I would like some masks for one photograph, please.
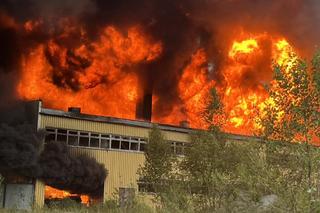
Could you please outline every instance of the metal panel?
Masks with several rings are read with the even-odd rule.
[[[35,191],[34,206],[37,208],[39,208],[43,206],[44,205],[45,191],[45,185],[42,181],[38,180],[36,180],[35,187]]]
[[[71,154],[75,155],[85,155],[93,158],[97,160],[97,162],[102,163],[108,171],[108,175],[105,181],[104,190],[104,200],[109,199],[115,194],[120,187],[131,187],[137,189],[137,182],[138,178],[137,171],[140,166],[144,163],[144,153],[133,153],[122,151],[111,151],[97,150],[81,148],[71,148],[70,150]]]
[[[34,191],[34,185],[30,184],[6,184],[5,197],[5,208],[12,209],[16,209],[31,210],[33,205]]]

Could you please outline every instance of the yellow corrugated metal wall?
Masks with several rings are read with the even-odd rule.
[[[34,206],[37,208],[41,208],[44,204],[44,193],[45,193],[44,189],[45,185],[42,181],[36,180],[35,185],[35,189]]]
[[[119,187],[132,187],[137,188],[137,180],[138,178],[137,171],[140,165],[144,163],[144,153],[138,153],[119,151],[113,151],[93,150],[82,148],[71,148],[71,153],[75,155],[85,155],[96,159],[100,163],[104,164],[106,169],[108,170],[108,175],[105,182],[104,189],[104,200],[112,198],[113,192],[114,194]]]
[[[137,172],[138,168],[144,163],[144,154],[140,153],[124,151],[115,151],[103,150],[88,148],[71,148],[70,150],[71,154],[78,155],[86,155],[95,159],[99,162],[105,165],[105,166],[108,171],[108,175],[105,181],[104,190],[104,200],[110,199],[120,186],[121,187],[132,187],[137,188],[137,181],[138,177]],[[39,124],[40,129],[50,127],[70,129],[103,133],[118,134],[118,135],[142,137],[148,137],[150,129],[139,127],[128,126],[116,124],[110,124],[101,122],[97,122],[68,118],[45,115],[40,115]],[[176,132],[162,131],[167,140],[186,142],[188,141],[188,135],[183,133]],[[44,185],[39,182],[36,188],[35,201],[37,206],[43,206],[44,200]]]
[[[77,119],[58,117],[55,116],[41,115],[40,128],[51,127],[57,127],[62,128],[79,130],[96,132],[103,133],[109,133],[123,135],[127,136],[148,137],[148,132],[149,134],[150,129],[146,128],[130,126],[115,124],[111,124],[107,123],[90,121]],[[184,142],[188,141],[188,135],[184,133],[166,131],[162,131],[167,140],[178,141]]]

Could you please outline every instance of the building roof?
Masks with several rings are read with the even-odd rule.
[[[162,130],[182,133],[186,133],[187,134],[193,131],[196,131],[200,129],[188,128],[184,127],[165,124],[154,123],[146,121],[137,120],[123,119],[113,117],[93,115],[80,113],[61,111],[63,110],[59,110],[44,108],[40,108],[40,114],[45,115],[55,116],[73,119],[88,120],[86,121],[100,122],[114,124],[129,126],[144,128],[148,128],[148,129],[152,128],[153,125],[157,125],[158,128]],[[236,134],[226,133],[227,138],[231,140],[244,141],[249,141],[247,140],[256,141],[260,141],[262,140],[256,137]]]

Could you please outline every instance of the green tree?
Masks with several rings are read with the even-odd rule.
[[[300,142],[310,144],[316,143],[316,136],[320,136],[319,122],[320,118],[320,73],[320,54],[316,54],[310,65],[296,56],[293,54],[283,66],[277,65],[274,66],[274,79],[268,89],[269,95],[270,96],[265,103],[265,107],[258,121],[261,125],[263,131],[259,133],[266,138],[276,140],[290,142]]]
[[[291,57],[282,66],[278,65],[274,65],[274,78],[268,90],[270,96],[265,103],[265,106],[258,120],[262,128],[259,134],[266,140],[267,166],[272,174],[276,174],[275,181],[266,183],[269,188],[272,192],[277,194],[282,202],[282,207],[294,212],[302,211],[307,212],[311,212],[318,211],[319,199],[319,164],[320,154],[319,149],[312,146],[319,142],[320,130],[319,119],[320,121],[320,92],[319,87],[320,55],[316,54],[310,64],[300,59],[295,55],[291,53]]]
[[[147,143],[145,154],[145,162],[143,166],[139,169],[138,173],[140,176],[141,181],[146,183],[156,192],[160,192],[163,190],[163,186],[170,177],[173,169],[173,165],[174,161],[170,145],[165,139],[161,131],[157,126],[153,126],[153,127],[149,134],[148,145]]]
[[[206,106],[203,110],[202,117],[203,120],[207,123],[207,127],[210,132],[217,133],[221,133],[221,127],[223,126],[225,119],[225,115],[223,107],[223,105],[217,92],[215,88],[211,88],[209,92],[209,95]]]
[[[238,179],[237,173],[235,172],[240,161],[240,156],[239,147],[241,144],[230,143],[226,142],[225,134],[221,130],[223,123],[223,107],[218,94],[214,88],[212,87],[206,108],[204,109],[203,118],[208,123],[208,130],[204,131],[197,131],[190,134],[190,143],[182,160],[179,166],[181,173],[182,171],[184,181],[187,185],[188,192],[192,201],[195,211],[204,212],[210,212],[223,209],[228,210],[232,209],[231,202],[236,199]]]
[[[191,143],[180,166],[181,171],[183,171],[185,180],[188,185],[190,194],[193,194],[192,198],[192,202],[195,206],[195,210],[202,212],[212,212],[227,206],[231,207],[230,204],[236,197],[238,180],[235,171],[239,162],[239,155],[238,148],[239,144],[227,143],[219,133],[202,131],[203,132],[196,132],[191,135]]]

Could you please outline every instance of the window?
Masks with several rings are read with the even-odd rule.
[[[89,147],[89,137],[86,137],[80,136],[79,141],[79,146],[88,147]]]
[[[122,141],[121,144],[121,149],[124,150],[129,150],[129,142],[125,141]]]
[[[93,137],[91,137],[90,140],[90,147],[99,147],[99,138]]]
[[[78,146],[78,132],[76,131],[70,131],[69,129],[68,134],[68,145],[73,146]]]
[[[147,144],[141,143],[140,144],[140,151],[143,151],[141,152],[145,151],[145,145]]]
[[[109,144],[110,140],[106,138],[101,138],[101,148],[105,149],[109,149],[110,148]]]
[[[171,150],[173,154],[180,155],[184,155],[185,153],[185,149],[187,148],[185,143],[181,142],[170,142]]]
[[[139,149],[139,144],[135,142],[131,142],[131,145],[130,150],[134,151],[138,151]]]
[[[111,148],[114,149],[119,149],[120,147],[120,141],[116,140],[111,140]]]
[[[67,130],[62,129],[58,129],[58,135],[59,133],[63,134],[67,134]]]
[[[73,146],[78,146],[78,136],[69,135],[68,138],[68,145]]]
[[[48,133],[50,134],[46,134],[45,138],[45,142],[55,141],[56,140],[55,137],[55,133],[51,134],[53,133]]]
[[[67,142],[67,135],[62,134],[64,135],[58,133],[57,137],[57,141],[62,142]]]

